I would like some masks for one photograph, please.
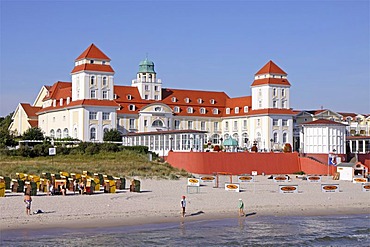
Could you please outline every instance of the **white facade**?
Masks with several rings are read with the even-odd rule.
[[[346,126],[329,120],[317,120],[303,125],[303,132],[301,132],[300,141],[301,139],[301,147],[304,147],[302,152],[307,153],[330,154],[328,153],[345,154],[346,152]]]

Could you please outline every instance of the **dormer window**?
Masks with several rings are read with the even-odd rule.
[[[90,64],[94,64],[94,60],[90,60]]]
[[[234,110],[237,115],[239,112],[239,107],[235,107],[235,108]]]
[[[187,113],[193,113],[193,108],[192,107],[188,107],[187,109]]]
[[[226,114],[230,114],[230,108],[226,108]]]
[[[127,97],[128,100],[132,100],[132,95],[128,94]]]
[[[130,104],[129,107],[130,112],[131,111],[135,111],[135,105]]]
[[[176,106],[175,106],[173,111],[176,113],[179,113],[180,111],[180,107]]]
[[[177,101],[176,97],[172,97],[171,100],[172,102],[176,102]]]
[[[213,99],[211,99],[210,102],[211,104],[215,104],[215,100]]]
[[[244,106],[244,113],[247,113],[248,111],[248,106]]]
[[[206,109],[204,108],[200,108],[200,113],[202,114],[206,114]]]
[[[216,108],[213,109],[213,114],[216,114],[214,115],[218,114],[218,109]]]
[[[188,103],[190,102],[190,99],[189,98],[185,98],[185,102]]]
[[[106,61],[102,61],[102,65],[105,65],[106,63]]]
[[[204,101],[200,98],[197,100],[199,104],[202,104],[203,102]]]

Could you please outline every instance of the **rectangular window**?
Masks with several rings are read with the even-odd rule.
[[[149,86],[147,85],[145,85],[145,91],[149,91]]]
[[[193,129],[193,121],[188,121],[188,129]]]
[[[219,124],[218,122],[214,122],[214,131],[217,131],[218,129],[218,125],[219,127],[218,123]]]
[[[247,120],[243,120],[243,128],[246,129],[247,127]]]
[[[288,126],[288,120],[282,120],[282,125],[284,126]]]
[[[155,86],[155,91],[159,91],[159,87],[157,86]]]
[[[180,121],[179,120],[175,120],[174,123],[175,127],[174,125],[175,129],[180,129]]]
[[[261,124],[261,120],[259,119],[257,119],[257,126],[260,126]]]
[[[158,95],[155,95],[154,98],[156,100],[160,99],[159,98]]]
[[[206,129],[205,126],[205,122],[203,120],[201,123],[201,130],[205,130]]]
[[[146,101],[147,100],[149,99],[149,95],[145,95],[144,97]]]
[[[104,99],[108,99],[108,91],[104,91],[102,92],[103,98]]]
[[[96,120],[97,118],[97,112],[89,112],[89,119],[92,120]]]
[[[96,97],[96,90],[91,90],[90,93],[90,97],[91,99],[95,99]]]
[[[102,119],[105,120],[109,120],[110,118],[110,113],[106,112],[103,112]]]
[[[129,119],[129,128],[131,129],[135,129],[135,119]]]
[[[144,126],[147,127],[148,125],[147,126],[148,121],[146,120],[144,120]]]
[[[278,119],[273,119],[273,126],[278,126]]]
[[[238,122],[236,121],[234,121],[234,123],[233,127],[234,131],[238,129]]]
[[[273,108],[277,108],[277,101],[275,99],[273,102]]]

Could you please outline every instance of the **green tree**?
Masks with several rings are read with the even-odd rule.
[[[120,132],[116,129],[111,129],[107,131],[104,134],[103,140],[106,141],[121,142],[122,140],[122,138]]]
[[[5,117],[1,117],[0,120],[0,144],[8,146],[14,146],[16,145],[16,141],[14,139],[14,135],[11,133],[10,133],[8,129],[12,121],[11,119],[13,114],[14,113],[11,113]]]
[[[32,127],[34,128],[31,128],[26,131],[25,132],[22,137],[23,140],[44,140],[44,136],[42,131],[41,129],[37,127]]]

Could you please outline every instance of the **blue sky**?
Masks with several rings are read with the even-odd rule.
[[[147,55],[154,62],[158,78],[162,79],[163,87],[223,91],[231,97],[250,95],[250,87],[255,73],[271,59],[286,72],[291,83],[291,107],[295,109],[318,109],[322,107],[342,112],[370,113],[370,38],[369,1],[184,1],[7,1],[1,0],[0,99],[0,116],[4,116],[15,110],[19,102],[33,103],[42,85],[51,85],[57,81],[70,81],[70,73],[74,65],[74,60],[93,42],[112,59],[112,66],[115,71],[115,85],[130,85],[138,70],[138,64]]]

